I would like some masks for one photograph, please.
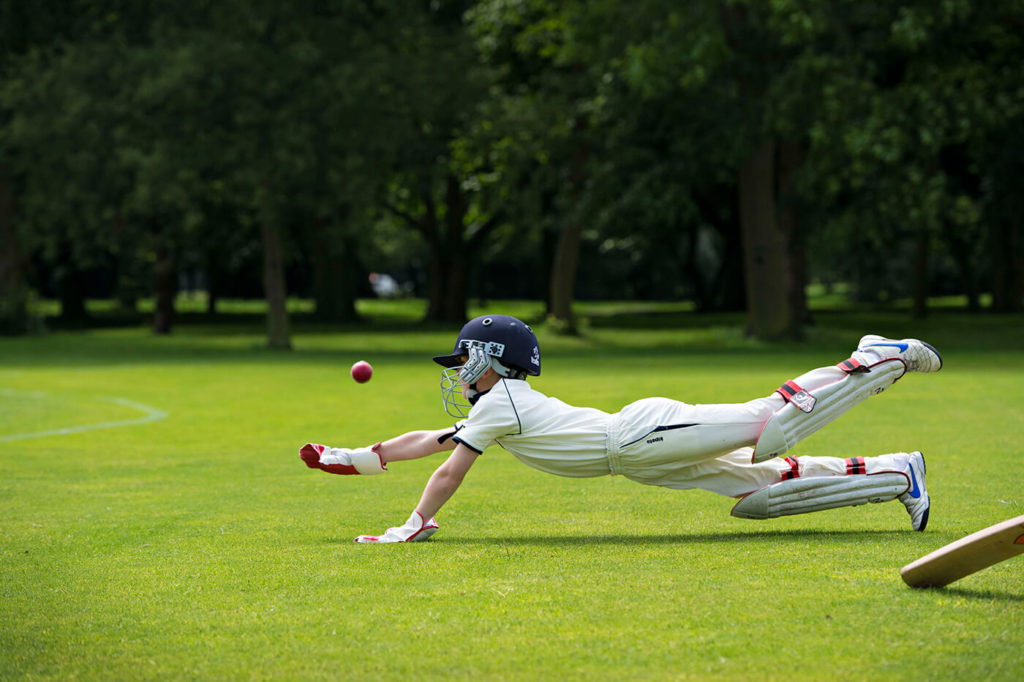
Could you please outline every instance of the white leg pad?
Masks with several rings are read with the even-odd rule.
[[[811,398],[804,397],[801,403],[805,409],[800,408],[796,401],[788,402],[766,422],[756,444],[752,457],[754,463],[765,461],[785,453],[797,443],[833,421],[855,405],[884,390],[905,373],[906,368],[903,362],[897,359],[890,359],[872,366],[869,371],[847,374],[837,381],[822,387],[810,389]]]
[[[740,499],[731,511],[732,516],[751,519],[762,519],[801,514],[841,507],[883,502],[893,500],[908,490],[910,484],[908,476],[901,472],[890,471],[871,474],[801,478],[786,480],[767,486]]]

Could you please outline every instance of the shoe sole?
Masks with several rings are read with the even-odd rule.
[[[936,372],[942,369],[943,364],[943,360],[941,355],[935,347],[928,343],[923,341],[918,341],[929,350],[937,357],[939,362],[939,367],[932,371]]]
[[[928,505],[924,511],[921,520],[921,526],[914,530],[921,532],[925,530],[929,521],[930,507],[930,496],[927,492],[926,486],[921,486],[923,494],[927,496],[928,501]],[[914,455],[919,455],[921,460],[921,464],[922,482],[926,474],[926,459],[921,451],[916,451],[910,454],[913,458]]]

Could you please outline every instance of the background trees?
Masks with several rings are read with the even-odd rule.
[[[699,309],[747,309],[749,332],[765,338],[796,334],[809,319],[803,294],[807,281],[848,282],[863,301],[912,297],[914,315],[925,315],[928,294],[963,293],[974,310],[1018,311],[1024,296],[1024,274],[1019,178],[1024,82],[1024,2],[756,2],[752,0],[548,2],[544,0],[298,2],[154,3],[11,0],[0,15],[0,329],[23,330],[30,290],[60,299],[66,322],[86,316],[85,296],[115,296],[129,309],[140,295],[155,296],[154,331],[171,330],[175,289],[184,274],[201,275],[213,311],[221,294],[266,296],[269,344],[289,347],[288,294],[310,295],[325,321],[351,321],[370,270],[390,271],[428,300],[427,318],[461,322],[469,295],[544,298],[552,319],[571,331],[574,297],[691,299]]]

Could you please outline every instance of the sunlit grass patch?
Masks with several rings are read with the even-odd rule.
[[[851,456],[910,449],[925,450],[934,508],[927,532],[913,533],[903,506],[894,502],[759,522],[730,517],[731,500],[700,491],[675,491],[638,485],[622,478],[566,479],[530,470],[497,447],[484,454],[438,519],[442,530],[426,544],[388,547],[356,546],[352,537],[402,523],[440,458],[393,465],[382,477],[339,477],[308,470],[296,456],[305,441],[365,446],[402,430],[446,426],[432,354],[450,350],[455,329],[411,326],[398,332],[394,318],[351,327],[298,326],[292,352],[271,352],[261,345],[262,325],[182,326],[169,338],[152,337],[144,328],[106,329],[0,341],[0,436],[31,424],[106,422],[143,414],[103,400],[118,396],[167,413],[160,421],[0,444],[0,678],[569,679],[904,679],[1019,679],[1022,675],[1023,563],[1010,560],[942,590],[912,591],[898,579],[901,565],[975,530],[1024,512],[1017,451],[1024,425],[1024,356],[1019,352],[1020,320],[939,314],[921,325],[899,315],[823,315],[805,342],[763,345],[743,338],[742,323],[713,315],[671,323],[678,310],[612,312],[576,337],[557,336],[539,324],[545,371],[532,385],[569,402],[612,410],[643,396],[664,395],[694,402],[737,401],[764,394],[806,368],[841,360],[864,331],[903,332],[931,340],[943,351],[947,366],[936,376],[910,375],[806,441],[796,454]],[[347,368],[358,358],[374,363],[374,379],[362,385],[350,381]],[[495,308],[530,313],[510,301]]]

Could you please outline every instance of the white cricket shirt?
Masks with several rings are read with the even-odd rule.
[[[736,497],[774,482],[791,465],[780,459],[751,464],[752,449],[767,418],[785,404],[777,394],[739,404],[693,405],[662,397],[645,398],[629,404],[613,415],[597,409],[572,406],[533,390],[526,381],[501,379],[491,390],[481,396],[465,420],[459,422],[453,439],[480,453],[495,442],[529,466],[545,472],[568,477],[589,477],[620,474],[636,482],[678,489],[700,488]]]
[[[526,381],[501,379],[475,403],[465,420],[458,423],[459,430],[453,439],[480,453],[493,443],[497,443],[527,465],[545,472],[568,477],[591,477],[611,474],[607,454],[608,426],[612,416],[598,409],[572,406],[532,389]]]

